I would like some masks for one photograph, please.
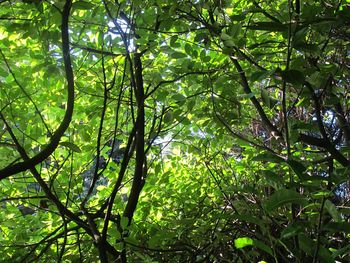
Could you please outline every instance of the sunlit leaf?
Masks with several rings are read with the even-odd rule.
[[[248,237],[242,237],[234,240],[235,247],[239,249],[243,248],[247,246],[254,246],[266,252],[271,255],[273,255],[271,248],[270,248],[265,244],[258,240],[255,240]]]
[[[242,238],[238,238],[234,240],[235,247],[239,249],[239,248],[243,248],[247,246],[252,246],[253,244],[253,239],[252,239],[248,237],[240,237]]]

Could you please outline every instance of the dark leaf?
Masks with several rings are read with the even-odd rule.
[[[73,8],[83,10],[89,10],[95,6],[91,3],[84,1],[78,1],[73,3]]]
[[[300,179],[305,179],[306,177],[305,173],[306,169],[306,168],[301,162],[294,160],[288,160],[287,163],[295,173]]]
[[[324,205],[328,213],[331,215],[335,222],[339,222],[343,220],[342,219],[341,216],[337,210],[337,209],[333,203],[331,201],[327,200],[326,200]]]
[[[61,145],[68,148],[74,152],[81,153],[81,149],[75,144],[71,142],[60,142],[60,146]]]
[[[171,55],[172,58],[178,59],[185,58],[188,56],[184,53],[175,51],[175,53],[174,51]]]
[[[350,224],[347,222],[331,222],[327,224],[322,228],[325,230],[327,230],[334,233],[339,232],[343,232],[349,234],[350,232]]]
[[[275,22],[256,22],[246,27],[249,29],[254,30],[258,30],[276,32],[287,32],[288,30],[288,25],[285,25],[281,23]]]
[[[264,201],[264,206],[267,212],[271,212],[276,209],[284,205],[292,203],[301,204],[301,205],[306,203],[307,199],[300,194],[295,191],[288,189],[281,189],[283,190],[279,190],[274,193]]]
[[[285,161],[284,159],[276,155],[269,153],[261,153],[263,154],[259,154],[251,159],[254,161],[265,161],[269,162],[280,163]]]
[[[282,71],[282,76],[285,80],[287,82],[294,84],[303,84],[305,82],[305,78],[304,74],[300,71],[298,70],[292,69],[290,70]]]

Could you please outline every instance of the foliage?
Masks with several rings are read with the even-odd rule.
[[[0,127],[0,202],[0,258],[5,262],[201,262],[345,262],[350,260],[349,232],[350,103],[349,94],[349,36],[350,7],[348,1],[260,1],[248,0],[234,1],[104,0],[80,1],[0,0]]]

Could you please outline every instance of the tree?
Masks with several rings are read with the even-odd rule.
[[[253,262],[262,260],[280,262],[332,262],[349,259],[349,142],[350,138],[348,30],[350,9],[344,1],[242,1],[168,1],[164,0],[130,1],[40,1],[0,1],[0,28],[1,134],[0,138],[1,220],[1,257],[7,262],[48,261],[83,262],[88,261],[119,262]]]

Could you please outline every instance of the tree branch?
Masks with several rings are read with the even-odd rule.
[[[342,154],[337,150],[333,144],[329,139],[327,133],[323,124],[323,120],[321,114],[321,107],[319,101],[319,99],[315,93],[311,85],[311,84],[306,81],[305,80],[305,85],[309,90],[311,92],[312,98],[314,101],[316,117],[318,126],[321,134],[323,138],[324,146],[323,148],[327,149],[327,150],[332,156],[332,157],[345,167],[349,166],[350,165],[350,161]]]
[[[7,166],[0,171],[0,180],[1,180],[15,174],[25,171],[34,167],[43,161],[51,155],[55,150],[58,146],[61,138],[69,126],[72,117],[74,105],[74,80],[69,51],[69,37],[68,26],[69,16],[72,0],[67,0],[64,7],[62,14],[61,35],[62,33],[62,51],[66,74],[68,96],[67,101],[67,109],[65,113],[64,117],[60,125],[51,138],[49,143],[43,150],[33,157],[29,159],[22,162]]]
[[[284,138],[281,132],[273,125],[266,115],[262,107],[259,102],[254,95],[250,99],[254,106],[258,112],[263,123],[267,128],[270,132],[274,133],[273,135],[276,137]],[[246,94],[250,94],[253,92],[252,91],[249,86],[245,73],[239,63],[238,60],[231,56],[230,57],[230,58],[237,70],[241,79],[241,84]]]

